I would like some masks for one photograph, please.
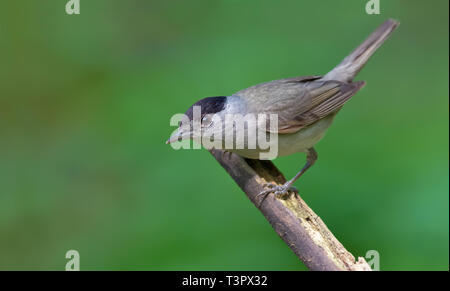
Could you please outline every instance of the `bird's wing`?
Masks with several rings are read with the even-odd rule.
[[[278,114],[278,127],[274,130],[266,125],[266,130],[270,132],[274,132],[283,134],[294,133],[340,109],[365,83],[361,82],[346,83],[332,80],[324,81],[320,80],[320,76],[308,76],[274,81],[257,85],[238,92],[235,95],[239,96],[245,100],[248,113],[263,113],[267,115],[274,114]]]

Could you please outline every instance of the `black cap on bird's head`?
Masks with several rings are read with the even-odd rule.
[[[199,108],[200,115],[198,121],[201,122],[202,126],[212,121],[209,117],[225,109],[226,105],[227,97],[225,96],[217,96],[215,97],[208,97],[200,100],[193,104],[185,113],[185,115],[188,119],[191,125],[194,120],[194,108]],[[180,122],[179,127],[175,133],[166,141],[166,144],[171,143],[175,141],[186,139],[191,137],[191,131],[187,132],[183,132],[181,128],[185,126],[184,122]],[[187,121],[187,119],[184,120]]]
[[[200,100],[193,104],[185,113],[186,116],[188,116],[190,121],[194,120],[193,119],[193,109],[195,106],[199,106],[201,110],[201,114],[200,118],[202,118],[207,114],[213,114],[217,113],[221,111],[225,108],[226,101],[226,97],[224,96],[218,96],[216,97],[208,97]]]

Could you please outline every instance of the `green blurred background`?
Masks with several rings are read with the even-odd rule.
[[[366,15],[364,0],[284,1],[229,0],[209,1],[81,0],[81,14],[69,16],[65,12],[66,0],[12,0],[3,2],[0,14],[0,269],[64,270],[68,249],[79,250],[82,270],[301,270],[305,268],[215,160],[204,150],[176,151],[163,143],[173,130],[168,121],[173,114],[183,112],[198,99],[208,96],[227,95],[260,82],[302,75],[325,73],[342,59],[382,22],[390,17],[400,20],[402,25],[371,60],[357,78],[369,82],[342,110],[325,138],[317,146],[320,161],[296,184],[302,195],[349,251],[358,257],[373,249],[380,252],[381,270],[447,270],[449,262],[449,106],[448,65],[449,59],[448,0],[381,1],[381,15]],[[289,178],[304,164],[304,155],[299,154],[274,161]]]

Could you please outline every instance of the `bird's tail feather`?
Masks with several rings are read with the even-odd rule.
[[[352,81],[353,79],[363,67],[368,60],[379,47],[388,39],[391,34],[397,27],[400,23],[390,18],[381,25],[360,45],[337,66],[322,78],[324,80],[336,80],[346,82]]]

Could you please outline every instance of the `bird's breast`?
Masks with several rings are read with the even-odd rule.
[[[305,128],[295,133],[289,134],[277,134],[277,141],[270,145],[272,151],[274,146],[276,147],[277,156],[287,156],[299,152],[303,152],[312,147],[323,138],[327,130],[332,123],[334,117],[334,113]],[[256,149],[251,149],[247,148],[241,149],[228,149],[228,150],[246,158],[257,159],[261,159],[261,152],[267,152],[267,150],[262,151],[258,145]],[[270,138],[269,133],[266,133],[267,140]]]

